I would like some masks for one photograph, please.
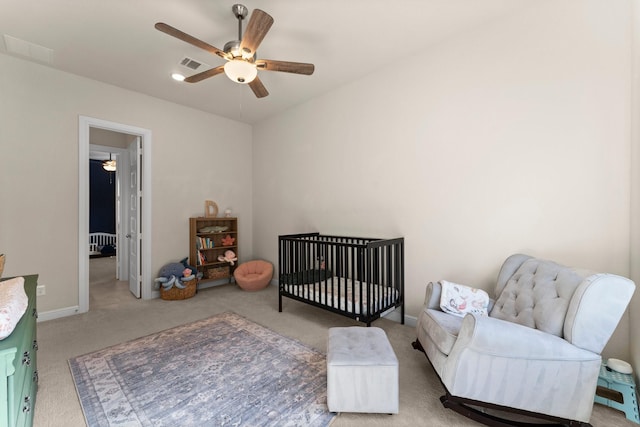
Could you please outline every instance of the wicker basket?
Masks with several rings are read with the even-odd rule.
[[[219,279],[228,278],[229,276],[229,268],[227,267],[218,267],[214,268],[211,268],[207,270],[206,275],[208,279]]]
[[[175,286],[168,290],[161,287],[160,290],[160,295],[163,300],[182,300],[190,298],[194,296],[196,292],[197,288],[197,284],[198,280],[195,279],[184,283],[186,287],[184,289],[180,289]]]

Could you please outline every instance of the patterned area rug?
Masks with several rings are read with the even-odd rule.
[[[295,340],[285,337],[233,313],[224,313],[212,317],[71,359],[69,364],[88,426],[328,426],[335,415],[329,412],[326,406],[326,359],[325,355]]]

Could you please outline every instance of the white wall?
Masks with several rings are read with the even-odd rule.
[[[254,254],[277,263],[277,234],[308,231],[382,237],[406,237],[406,305],[409,316],[418,316],[427,282],[444,278],[489,289],[503,260],[512,253],[521,252],[595,270],[629,275],[630,191],[630,34],[629,1],[568,0],[537,4],[520,13],[476,29],[402,61],[397,71],[393,65],[254,127]],[[628,321],[626,317],[605,353],[628,358]]]
[[[631,15],[632,21],[632,79],[631,92],[632,96],[631,105],[631,129],[632,149],[631,164],[632,168],[631,181],[632,192],[631,225],[631,277],[640,287],[640,0],[632,0],[632,11]],[[631,328],[631,338],[630,342],[631,350],[631,362],[635,369],[636,382],[640,382],[640,377],[638,373],[640,366],[640,335]],[[640,289],[637,288],[632,301],[630,311],[630,325],[640,325]]]
[[[78,117],[82,115],[152,130],[152,272],[156,274],[162,265],[188,256],[188,217],[204,214],[204,199],[215,200],[222,209],[230,207],[239,218],[241,255],[245,260],[251,257],[252,237],[252,173],[246,165],[251,157],[252,137],[250,126],[209,114],[0,54],[0,160],[0,251],[7,254],[4,276],[40,273],[40,283],[46,285],[47,294],[37,300],[41,312],[66,309],[78,305]],[[152,278],[147,278],[146,285],[150,286]]]
[[[79,114],[153,130],[153,271],[187,254],[187,217],[202,214],[204,199],[211,199],[240,217],[241,256],[245,259],[256,257],[277,261],[277,234],[304,231],[406,238],[407,314],[417,316],[427,281],[446,278],[489,288],[503,259],[512,252],[524,252],[579,266],[629,275],[630,227],[630,110],[631,16],[638,16],[638,0],[566,0],[535,5],[522,13],[466,33],[405,60],[399,72],[390,66],[254,127],[249,126],[0,54],[0,251],[8,255],[5,275],[39,273],[48,295],[38,298],[41,312],[77,306],[78,118]],[[605,353],[627,359],[629,329],[625,319]],[[631,331],[634,367],[640,366],[640,337]],[[637,320],[640,302],[636,296],[632,308]],[[253,155],[253,172],[245,163]],[[634,204],[640,199],[634,183]]]

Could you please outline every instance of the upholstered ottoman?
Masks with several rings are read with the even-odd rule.
[[[384,331],[376,327],[337,327],[329,329],[327,348],[327,404],[330,412],[352,412],[397,414],[399,409],[399,396],[398,361]]]

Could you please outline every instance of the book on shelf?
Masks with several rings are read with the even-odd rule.
[[[207,249],[214,248],[215,246],[214,240],[207,237],[197,237],[196,240],[196,245],[197,249]]]
[[[200,252],[198,252],[198,256],[197,259],[198,265],[205,265],[207,261],[206,259],[206,255],[204,253]]]

